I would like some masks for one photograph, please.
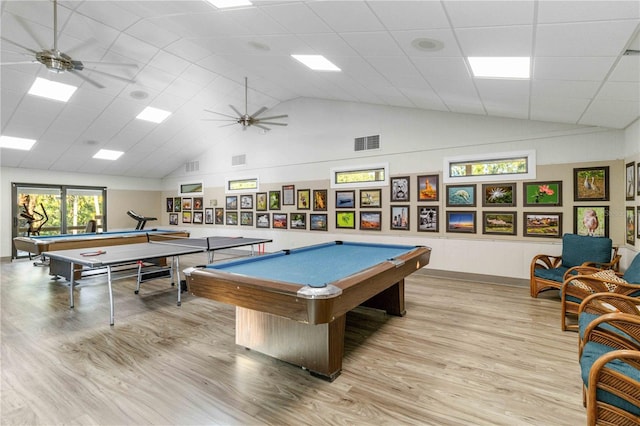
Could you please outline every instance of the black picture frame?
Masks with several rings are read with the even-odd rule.
[[[636,228],[638,225],[636,222],[636,208],[632,206],[627,206],[625,211],[626,215],[625,225],[626,243],[630,245],[635,245],[636,239]]]
[[[335,205],[337,209],[346,208],[355,208],[355,190],[345,190],[341,191],[335,191]]]
[[[253,212],[251,211],[241,211],[240,214],[240,225],[243,226],[253,226]]]
[[[438,174],[433,174],[429,175],[423,175],[417,176],[417,202],[439,201],[440,190],[439,189],[439,180],[440,178]]]
[[[382,200],[381,189],[361,189],[359,193],[360,199],[359,204],[360,208],[379,208],[383,205],[381,204]]]
[[[328,231],[328,215],[325,213],[311,213],[309,219],[310,231]]]
[[[195,224],[202,224],[203,222],[203,211],[199,210],[200,211],[195,211],[193,212],[193,216],[192,223]]]
[[[257,211],[267,211],[268,209],[268,196],[267,192],[258,192],[257,194],[256,192],[255,209]]]
[[[255,220],[256,228],[270,228],[270,213],[261,212],[257,212],[256,214],[255,212]]]
[[[328,191],[324,189],[318,190],[313,190],[313,211],[327,211],[328,205]]]
[[[228,225],[234,226],[238,225],[238,212],[236,211],[226,211],[225,214],[225,224]]]
[[[295,185],[283,185],[282,188],[282,205],[295,205]]]
[[[190,210],[187,211],[183,210],[182,213],[182,223],[191,223],[192,221],[192,211]]]
[[[530,237],[553,238],[562,238],[563,220],[563,212],[523,212],[523,237]]]
[[[169,224],[172,225],[178,225],[178,213],[170,213],[169,216]]]
[[[249,209],[253,209],[254,200],[253,199],[253,194],[244,194],[240,196],[240,209],[246,210]]]
[[[288,227],[287,219],[288,217],[287,213],[273,213],[272,216],[272,228],[279,229],[287,229]]]
[[[573,168],[574,175],[573,177],[574,189],[574,201],[609,201],[609,166],[601,166],[601,167]]]
[[[173,212],[174,210],[174,197],[167,197],[166,200],[166,212]]]
[[[510,183],[482,184],[482,207],[515,207],[517,202],[517,186],[515,182]]]
[[[439,232],[439,225],[440,219],[438,206],[418,206],[417,209],[418,226],[417,228],[418,232]]]
[[[455,233],[466,233],[473,234],[477,233],[476,228],[476,211],[446,211],[446,232]]]
[[[355,229],[355,211],[335,211],[336,223],[336,229]]]
[[[174,212],[178,213],[181,212],[182,208],[182,204],[181,197],[174,197],[174,201],[173,205],[174,209]]]
[[[305,213],[294,212],[289,214],[289,225],[290,229],[306,230],[307,226],[306,224],[307,220],[307,214]]]
[[[274,191],[269,191],[268,200],[268,206],[269,210],[280,210],[281,206],[281,193],[278,189]]]
[[[311,208],[311,190],[309,189],[301,189],[297,190],[297,209],[300,210],[310,210]]]
[[[410,202],[410,176],[403,176],[401,177],[397,177],[391,178],[390,182],[391,192],[390,196],[391,202]]]
[[[214,211],[214,224],[219,225],[224,225],[224,208],[215,208]]]
[[[205,220],[205,224],[214,224],[214,209],[212,208],[205,208],[204,210],[205,214],[204,216]]]
[[[541,207],[562,206],[563,186],[563,181],[539,181],[537,182],[527,182],[523,183],[523,207]]]
[[[225,206],[226,210],[237,210],[238,208],[238,196],[234,195],[232,196],[226,196],[225,202]]]
[[[390,205],[390,230],[397,230],[410,231],[410,216],[409,205]]]
[[[632,201],[635,199],[636,191],[636,166],[635,162],[629,162],[631,163],[626,163],[625,168],[625,197],[627,201]]]
[[[202,210],[204,207],[204,202],[203,197],[194,197],[193,200],[193,210]]]
[[[360,211],[360,222],[359,229],[363,231],[381,231],[382,227],[382,211]]]
[[[513,211],[483,211],[482,216],[482,234],[499,235],[517,235],[517,212]]]
[[[446,207],[475,207],[477,197],[476,184],[464,184],[462,185],[446,185]]]
[[[609,206],[604,205],[600,206],[582,205],[575,205],[573,209],[573,233],[579,235],[584,235],[596,237],[609,237]]]

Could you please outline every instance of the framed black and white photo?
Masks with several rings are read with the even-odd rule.
[[[436,206],[418,206],[417,210],[418,212],[418,232],[439,232],[439,208]]]
[[[406,202],[410,201],[410,179],[407,175],[403,177],[399,177],[391,178],[391,202]]]

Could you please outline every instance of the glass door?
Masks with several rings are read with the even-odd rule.
[[[104,208],[104,189],[88,188],[72,188],[70,187],[66,189],[66,233],[72,234],[90,232],[104,232],[103,218]]]

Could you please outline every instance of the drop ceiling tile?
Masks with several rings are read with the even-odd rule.
[[[364,58],[369,62],[394,86],[407,88],[411,87],[418,88],[425,88],[429,86],[420,73],[407,57],[368,57]]]
[[[422,1],[376,1],[368,3],[370,7],[387,30],[421,30],[439,28],[448,28],[449,24],[443,8],[440,2]]]
[[[194,63],[204,59],[211,55],[211,51],[204,47],[199,45],[192,40],[180,39],[165,47],[164,50],[190,62]]]
[[[119,6],[126,2],[93,1],[84,1],[78,6],[77,11],[83,15],[87,16],[98,22],[100,22],[107,26],[119,31],[122,31],[139,21],[140,17]]]
[[[505,26],[518,25],[528,25],[533,23],[534,17],[534,1],[467,1],[447,0],[442,2],[453,26],[458,28],[469,27]]]
[[[326,23],[336,32],[373,31],[383,30],[384,28],[379,20],[365,2],[355,2],[348,1],[344,2],[316,2],[308,4],[311,9]]]
[[[539,57],[535,59],[534,66],[533,75],[535,79],[545,80],[592,81],[602,81],[606,76],[614,63],[616,58],[612,57]]]
[[[636,1],[595,1],[555,0],[553,1],[543,1],[538,3],[538,23],[562,23],[578,21],[596,21],[611,20],[636,19],[640,18],[640,3]]]
[[[139,40],[125,33],[121,33],[117,40],[114,43],[112,47],[112,51],[129,59],[135,63],[142,64],[148,63],[157,53],[159,49],[152,45]]]
[[[180,39],[179,35],[172,32],[166,28],[162,28],[147,20],[142,20],[137,22],[133,25],[126,29],[126,33],[135,38],[146,42],[160,49],[161,49]]]
[[[579,124],[596,125],[620,129],[623,129],[635,121],[640,114],[640,104],[636,101],[624,101],[602,100],[595,100],[589,107],[581,119]]]
[[[321,54],[325,56],[330,60],[338,56],[354,56],[358,54],[353,49],[343,38],[336,34],[302,34],[298,38],[308,45],[307,49],[295,51],[292,51],[291,54]]]
[[[609,77],[609,81],[628,82],[636,82],[640,81],[640,55],[629,55],[627,56],[622,56],[619,60]]]
[[[438,85],[444,81],[471,81],[471,76],[465,60],[460,57],[452,57],[450,58],[412,58],[412,61],[420,72],[428,81]]]
[[[594,97],[597,91],[600,86],[600,82],[596,81],[579,81],[557,80],[540,80],[536,79],[532,81],[532,97],[549,98],[559,98],[563,97],[581,99],[589,99]]]
[[[594,57],[601,56],[617,56],[622,53],[620,46],[624,46],[630,39],[638,25],[638,21],[619,21],[613,25],[609,22],[597,22],[554,24],[544,24],[538,25],[536,35],[536,55],[543,56],[577,57],[584,56]]]
[[[515,26],[476,28],[462,28],[455,30],[460,46],[460,48],[464,56],[532,56],[533,26]]]
[[[284,28],[288,32],[294,34],[326,33],[331,31],[327,24],[314,12],[306,4],[295,2],[285,2],[280,4],[268,5],[263,8],[264,12],[268,14]]]
[[[401,31],[394,31],[390,33],[408,56],[413,57],[427,58],[444,57],[457,57],[461,55],[458,43],[452,30],[450,29],[439,29],[437,30]],[[443,45],[441,49],[433,51],[423,50],[413,46],[413,41],[420,39],[428,39],[441,42]]]
[[[596,99],[599,100],[615,100],[637,102],[640,104],[640,82],[606,82],[599,92]]]
[[[264,12],[261,8],[253,7],[244,8],[230,9],[224,12],[227,18],[236,23],[237,26],[243,28],[247,28],[246,33],[253,34],[257,36],[273,34],[281,34],[286,32],[285,28],[281,25],[268,14]]]
[[[395,40],[389,33],[380,31],[382,32],[363,32],[343,33],[342,37],[360,56],[385,56],[389,57],[394,56],[404,56],[404,52]]]

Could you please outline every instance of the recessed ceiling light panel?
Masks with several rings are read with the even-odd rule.
[[[36,142],[36,140],[17,137],[13,137],[4,135],[0,135],[0,148],[12,149],[23,150],[27,151],[31,149]]]
[[[530,79],[530,57],[468,57],[469,64],[472,70],[474,77],[483,78],[510,79]]]
[[[148,121],[156,123],[160,123],[166,119],[171,113],[167,111],[151,107],[147,107],[135,118]]]
[[[100,149],[93,157],[93,158],[98,159],[112,160],[116,160],[124,153],[121,151],[117,151],[104,149]]]
[[[29,90],[28,93],[32,95],[43,97],[64,102],[67,102],[77,89],[78,87],[49,80],[43,78],[37,77],[35,81]]]
[[[313,70],[320,71],[341,71],[341,69],[339,68],[323,56],[321,55],[291,55],[292,57],[308,67]]]

